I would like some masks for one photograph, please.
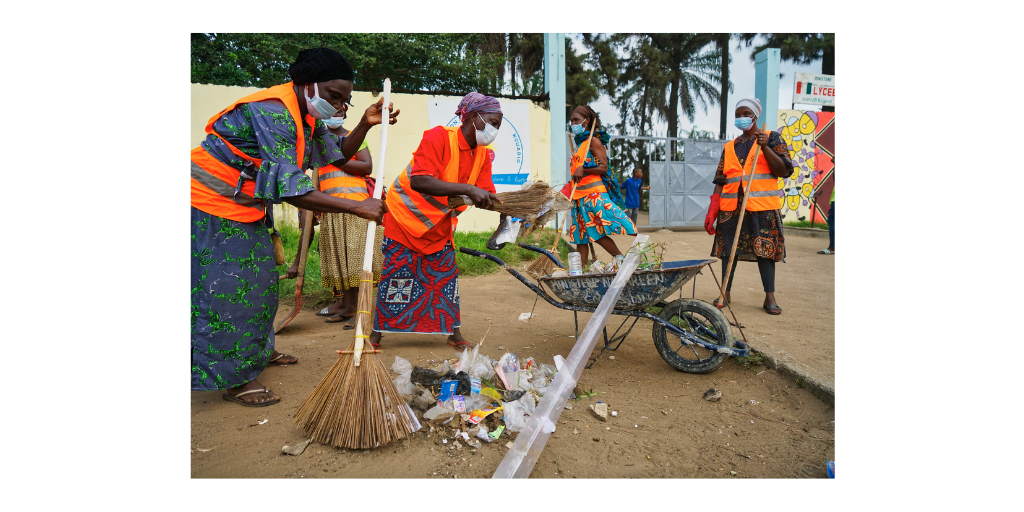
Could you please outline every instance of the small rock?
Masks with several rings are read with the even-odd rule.
[[[513,447],[513,443],[512,441],[508,441],[510,442],[506,443],[505,447],[511,449]]]
[[[733,476],[737,475],[737,472],[735,471],[730,471],[731,475]]]
[[[598,442],[601,440],[597,437],[595,437],[591,439],[596,442]]]
[[[505,350],[505,346],[504,345],[500,345],[496,348],[499,350]]]
[[[461,450],[462,448],[462,444],[458,441],[454,441],[453,444],[453,446],[457,449]]]
[[[568,401],[564,408],[568,410],[572,410],[573,408],[573,403],[570,401],[569,403]]]
[[[581,432],[576,429],[575,429],[571,432],[575,435],[580,434],[580,433]]]
[[[612,417],[617,417],[617,411],[612,411],[611,414]]]
[[[481,441],[478,439],[474,438],[466,441],[466,444],[471,447],[474,448],[473,453],[475,453],[476,449],[480,449],[482,445],[481,446]]]
[[[311,441],[311,439],[308,439],[305,441],[292,446],[286,445],[282,447],[282,453],[283,453],[295,456],[301,455]]]
[[[609,356],[609,360],[613,360],[616,358],[613,356]]]
[[[704,393],[703,397],[705,400],[715,402],[721,399],[723,395],[721,391],[714,388],[712,388]]]
[[[602,403],[595,404],[589,405],[590,410],[594,413],[595,416],[603,421],[608,421],[608,407],[606,403]]]

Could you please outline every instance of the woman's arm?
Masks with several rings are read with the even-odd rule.
[[[600,162],[599,166],[584,169],[584,173],[594,175],[602,175],[606,173],[608,169],[607,166],[606,149],[598,138],[592,138],[589,150],[592,154],[594,158]]]
[[[302,195],[281,198],[286,202],[302,209],[331,213],[350,213],[366,219],[380,222],[386,209],[384,202],[378,199],[369,198],[361,201],[339,198],[315,190]]]
[[[372,158],[368,148],[363,148],[354,157],[340,167],[348,173],[361,176],[366,176],[372,174]]]
[[[462,183],[451,183],[430,176],[420,175],[410,177],[412,189],[422,194],[434,196],[455,196],[464,195],[469,197],[478,208],[490,209],[493,202],[502,203],[495,194],[476,186]]]

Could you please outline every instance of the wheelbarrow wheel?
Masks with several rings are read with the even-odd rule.
[[[733,347],[733,340],[728,322],[718,309],[712,305],[696,299],[679,299],[666,305],[658,315],[661,319],[708,342],[726,347]],[[673,333],[660,323],[654,323],[652,334],[656,348],[663,359],[670,365],[678,370],[689,373],[707,373],[717,369],[729,355],[718,353],[697,345],[688,345],[684,343],[681,336]]]

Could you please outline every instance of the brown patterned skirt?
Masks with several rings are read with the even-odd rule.
[[[740,261],[756,261],[757,257],[767,258],[776,261],[784,261],[785,251],[782,218],[779,210],[770,210],[766,211],[746,211],[744,217],[736,252],[736,258]],[[728,258],[732,247],[739,211],[720,211],[711,255],[724,260]]]
[[[324,288],[358,289],[363,262],[368,221],[353,214],[325,213],[321,216],[319,246],[322,284]],[[382,245],[384,228],[378,225],[376,229],[373,262],[374,284],[379,282],[383,264]]]

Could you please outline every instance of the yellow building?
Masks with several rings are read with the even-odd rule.
[[[423,132],[433,127],[428,120],[428,105],[439,100],[450,100],[454,97],[429,95],[393,93],[390,98],[395,107],[401,110],[398,123],[389,127],[384,183],[390,188],[396,178],[409,162],[422,137]],[[240,98],[259,90],[258,88],[196,84],[191,84],[191,129],[190,150],[199,144],[205,137],[205,127],[210,117]],[[503,99],[499,100],[504,105],[519,103],[527,105],[529,112],[529,140],[531,156],[529,164],[529,175],[531,179],[550,180],[550,112],[527,100]],[[464,231],[494,231],[499,217],[497,213],[471,208],[459,216],[458,229]],[[355,106],[350,112],[352,127],[366,107],[378,99],[368,92],[354,91],[351,100]],[[296,208],[287,204],[275,205],[275,221],[280,225],[298,226]],[[366,140],[374,160],[374,173],[379,162],[380,127],[375,127],[370,130]],[[496,148],[495,152],[515,149]]]

